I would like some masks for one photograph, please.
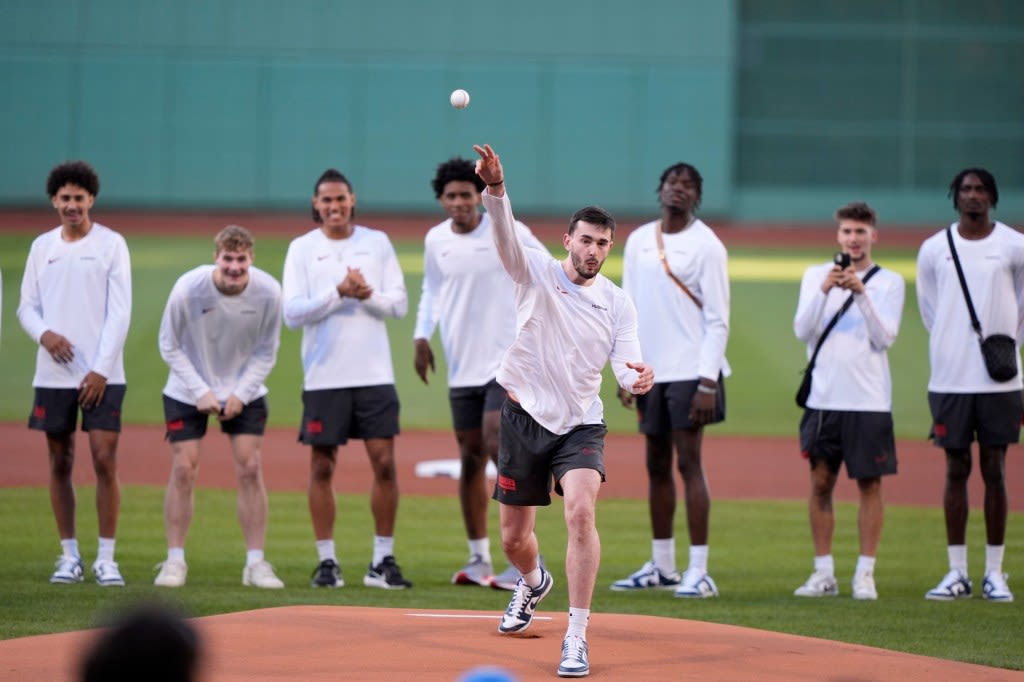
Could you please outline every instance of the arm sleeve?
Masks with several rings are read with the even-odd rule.
[[[424,272],[420,299],[418,304],[413,339],[431,339],[437,326],[436,296],[441,282],[440,272],[436,264],[436,259],[431,245],[427,242],[424,253]]]
[[[41,336],[48,330],[42,315],[41,299],[37,284],[38,279],[35,246],[30,249],[22,279],[19,305],[17,309],[17,316],[21,325],[30,338],[38,344]]]
[[[520,241],[516,236],[514,230],[515,220],[512,211],[507,190],[501,197],[496,197],[485,190],[482,196],[484,205],[491,217],[493,226],[493,233],[497,252],[502,265],[516,284],[527,284],[530,280],[530,269],[524,249]]]
[[[179,281],[174,287],[165,306],[158,334],[158,344],[161,356],[169,367],[171,373],[176,376],[195,401],[211,390],[209,386],[196,369],[183,349],[182,340],[187,328],[187,311],[185,307],[186,296]]]
[[[105,377],[111,376],[122,352],[126,341],[130,325],[132,300],[131,281],[131,266],[127,243],[119,235],[114,245],[115,251],[111,269],[108,276],[107,285],[106,315],[97,350],[97,354],[91,370]]]
[[[340,307],[343,302],[335,287],[319,292],[311,292],[309,279],[296,243],[294,241],[289,247],[285,258],[283,272],[283,310],[284,322],[291,330],[321,321]]]
[[[822,280],[815,276],[817,268],[811,267],[805,271],[802,279],[798,304],[793,324],[794,332],[798,339],[808,344],[816,342],[821,330],[821,321],[828,296],[821,289]]]
[[[728,340],[730,317],[730,293],[728,276],[727,253],[724,246],[718,245],[709,254],[703,265],[700,285],[700,289],[704,294],[704,305],[702,313],[705,331],[700,350],[700,359],[698,367],[699,376],[716,381],[724,365],[725,352]]]
[[[895,342],[900,326],[905,295],[905,287],[902,277],[896,276],[891,279],[891,284],[880,290],[866,289],[864,294],[854,294],[854,301],[864,318],[869,339],[873,348],[884,351]]]
[[[395,251],[391,242],[384,236],[381,247],[381,255],[384,261],[383,270],[380,286],[374,288],[373,294],[363,302],[369,312],[377,318],[392,317],[400,319],[404,317],[408,311],[408,296],[403,274]]]
[[[626,366],[626,362],[642,362],[642,353],[637,330],[637,315],[635,306],[628,296],[622,295],[622,302],[615,331],[615,341],[610,354],[609,359],[613,372],[620,387],[630,392],[639,376],[637,371]]]
[[[932,260],[928,251],[928,242],[919,251],[917,262],[917,270],[916,291],[921,318],[925,328],[930,334],[935,321],[935,309],[936,279],[935,272],[932,266]]]
[[[280,289],[275,287],[275,296],[269,297],[265,304],[265,310],[259,333],[259,339],[249,358],[233,392],[245,405],[255,399],[269,374],[275,364],[280,341],[281,311],[281,302]]]

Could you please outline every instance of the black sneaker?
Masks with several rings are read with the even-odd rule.
[[[370,566],[363,580],[364,586],[386,589],[403,589],[411,587],[412,583],[403,577],[394,557],[389,555],[383,558],[377,566]]]
[[[341,573],[340,567],[333,559],[324,559],[314,571],[312,575],[311,586],[315,588],[325,587],[326,588],[339,588],[344,586],[344,582]]]

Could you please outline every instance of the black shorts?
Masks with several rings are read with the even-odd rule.
[[[481,428],[484,412],[499,411],[507,395],[506,390],[493,379],[486,384],[478,387],[461,387],[449,389],[449,399],[454,430],[458,431],[469,430],[477,430]]]
[[[345,445],[349,439],[391,438],[399,433],[399,400],[394,384],[374,386],[306,391],[302,392],[303,412],[298,440],[306,445],[327,446]]]
[[[606,479],[603,461],[604,441],[608,429],[604,423],[577,426],[564,435],[556,435],[541,426],[517,403],[507,399],[502,407],[497,477],[493,499],[503,504],[522,506],[548,506],[551,502],[552,476],[556,494],[563,495],[559,481],[569,471],[575,469],[593,469],[600,473],[602,482]]]
[[[210,415],[197,410],[195,405],[188,404],[163,395],[163,405],[166,429],[165,437],[170,443],[200,439],[205,436]],[[267,402],[263,396],[244,406],[242,412],[234,418],[226,421],[220,421],[221,432],[230,435],[248,434],[253,435],[264,435],[268,413]]]
[[[975,439],[982,446],[1003,446],[1019,441],[1022,418],[1022,392],[1016,390],[1008,392],[970,394],[928,393],[928,401],[933,421],[930,437],[937,446],[948,449],[968,449]]]
[[[674,382],[655,383],[647,394],[636,396],[637,412],[640,432],[649,435],[665,434],[677,430],[695,428],[689,418],[690,407],[700,380],[689,380]],[[709,423],[718,423],[724,421],[726,413],[726,401],[724,380],[719,375],[715,415]]]
[[[807,409],[800,422],[800,445],[802,454],[809,459],[812,465],[817,461],[824,461],[833,474],[838,473],[841,464],[845,462],[848,477],[852,479],[876,478],[897,473],[897,464],[892,416],[887,412],[834,411]]]
[[[75,432],[79,408],[82,415],[81,429],[87,432],[94,429],[121,432],[121,412],[127,386],[123,384],[107,384],[101,403],[90,409],[81,408],[78,401],[80,390],[71,388],[46,388],[36,387],[33,408],[28,421],[28,428],[52,434],[63,434]]]

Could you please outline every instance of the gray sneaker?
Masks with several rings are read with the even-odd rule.
[[[492,585],[493,575],[492,563],[483,560],[479,555],[473,555],[470,559],[459,571],[455,573],[452,579],[452,583],[456,585],[474,585],[487,587]]]

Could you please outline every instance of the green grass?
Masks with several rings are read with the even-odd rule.
[[[728,419],[712,428],[717,434],[794,436],[800,412],[792,399],[806,360],[805,347],[794,338],[792,328],[800,277],[807,264],[828,259],[831,249],[825,242],[819,250],[783,251],[734,249],[731,253],[732,298],[731,331],[727,354],[735,374],[727,381]],[[157,351],[158,326],[166,298],[176,278],[188,269],[211,259],[210,239],[189,237],[175,239],[135,236],[129,239],[133,265],[133,318],[125,352],[129,391],[125,417],[130,423],[162,423],[161,393],[168,371]],[[421,242],[397,242],[411,302],[405,319],[388,321],[397,388],[402,402],[402,428],[448,429],[450,425],[443,355],[437,335],[432,342],[439,365],[429,387],[422,384],[413,371],[411,341],[421,284]],[[36,347],[21,330],[15,315],[22,272],[31,236],[1,234],[0,263],[4,277],[2,350],[5,370],[0,376],[0,421],[25,421],[30,403]],[[894,420],[898,438],[924,438],[929,428],[926,388],[928,368],[927,337],[919,318],[913,287],[909,286],[900,336],[890,352],[894,386]],[[300,332],[284,329],[277,363],[268,380],[271,426],[296,427],[301,413]],[[607,371],[602,394],[610,431],[634,432],[635,416],[617,404],[614,381]],[[257,244],[256,263],[279,278],[288,239],[263,237]],[[913,277],[913,252],[876,253],[878,260]],[[618,281],[622,269],[617,255],[606,264],[606,273]]]
[[[188,541],[189,579],[185,589],[169,590],[153,587],[154,565],[165,556],[160,488],[126,485],[117,557],[128,582],[125,589],[100,588],[90,581],[74,586],[51,586],[45,581],[58,549],[45,490],[40,488],[6,489],[0,499],[0,553],[9,559],[0,564],[0,639],[80,629],[96,625],[115,612],[139,601],[164,600],[195,616],[296,604],[314,604],[466,609],[501,612],[509,593],[450,586],[450,575],[466,558],[456,498],[404,496],[395,545],[405,575],[416,583],[411,591],[389,592],[361,587],[360,577],[371,551],[372,527],[365,495],[340,495],[336,542],[348,585],[341,590],[319,591],[307,587],[316,560],[305,497],[302,493],[271,493],[271,519],[266,552],[288,587],[280,591],[260,591],[239,586],[244,549],[234,511],[233,490],[199,490],[195,521]],[[803,502],[717,501],[712,519],[712,570],[723,596],[705,601],[680,600],[665,592],[634,594],[610,592],[609,583],[635,570],[650,552],[645,501],[610,499],[599,502],[602,561],[593,611],[652,615],[710,621],[829,639],[1018,670],[1024,669],[1020,637],[1024,623],[1020,604],[992,604],[979,599],[953,603],[928,602],[922,596],[943,574],[941,510],[929,508],[890,506],[877,571],[880,599],[872,603],[856,602],[849,597],[848,581],[856,555],[856,505],[838,504],[834,552],[843,595],[837,599],[805,600],[791,597],[792,590],[805,579],[811,568],[811,547]],[[542,608],[554,612],[568,608],[563,561],[565,533],[560,502],[538,513],[538,537],[557,586]],[[1024,546],[1024,514],[1013,513],[1009,523],[1008,547]],[[95,538],[94,514],[79,513],[80,538]],[[972,515],[969,538],[982,538],[980,513]],[[90,508],[93,488],[79,489],[81,512]],[[976,543],[970,547],[973,569],[981,567],[983,548]],[[82,546],[88,561],[94,556],[95,546]],[[492,537],[496,532],[496,514],[492,506]]]

